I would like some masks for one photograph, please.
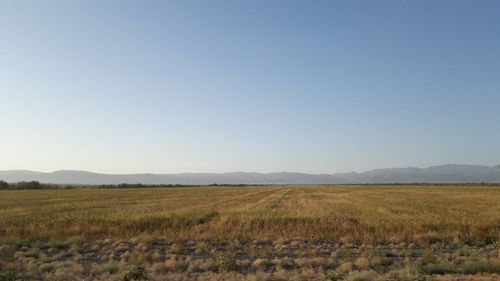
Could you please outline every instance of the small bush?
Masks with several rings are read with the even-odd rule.
[[[195,254],[202,254],[207,252],[208,250],[208,245],[204,242],[202,241],[196,244]]]
[[[255,260],[252,265],[253,267],[258,269],[261,268],[266,268],[270,263],[268,259],[259,258]]]
[[[108,264],[104,264],[101,266],[101,270],[102,272],[106,272],[112,275],[117,273],[119,270],[119,266],[115,263],[106,263]]]
[[[388,279],[391,280],[406,281],[415,280],[415,275],[413,275],[409,269],[396,269],[388,272],[387,275]]]
[[[356,267],[359,269],[365,270],[370,268],[371,267],[371,263],[370,260],[364,257],[359,257],[355,262]]]
[[[346,263],[342,263],[338,268],[339,271],[344,272],[349,272],[353,270],[353,263],[351,262],[344,262]]]
[[[228,256],[221,254],[217,255],[213,258],[213,266],[215,271],[220,272],[227,272],[236,270],[237,266],[235,259],[232,258]]]
[[[48,242],[48,246],[55,249],[60,250],[64,250],[68,249],[69,246],[67,242],[61,240],[57,240],[53,239]]]
[[[325,258],[317,257],[315,258],[299,258],[295,259],[295,264],[300,267],[317,267],[324,266],[326,262]]]
[[[174,258],[170,258],[164,262],[164,265],[165,269],[172,271],[184,271],[188,268],[189,264],[185,261],[181,260],[177,260]]]
[[[135,252],[130,253],[128,257],[129,262],[133,263],[131,264],[140,265],[146,263],[151,263],[153,260],[152,254],[150,253],[146,253],[137,251],[133,251]]]
[[[455,266],[449,263],[438,263],[436,264],[428,264],[422,267],[422,271],[423,271],[430,274],[441,274],[441,275],[449,273],[455,273],[456,271]]]
[[[417,240],[418,241],[425,245],[429,245],[441,242],[450,238],[442,234],[435,232],[427,232],[416,236]]]
[[[144,280],[147,280],[148,278],[146,270],[142,267],[136,267],[126,272],[124,275],[123,281]]]
[[[351,272],[346,276],[345,280],[348,281],[371,281],[376,279],[378,275],[375,271],[371,270],[369,271],[355,271]]]
[[[468,274],[475,274],[484,272],[488,272],[489,267],[487,262],[483,261],[469,261],[467,262],[466,262],[462,265],[463,273]]]
[[[176,243],[172,244],[171,248],[171,252],[174,254],[182,254],[182,253],[184,249],[183,245],[180,243]]]
[[[332,270],[330,270],[326,272],[326,280],[331,281],[335,281],[342,280],[342,274]]]
[[[492,273],[500,273],[500,258],[494,258],[489,261],[489,272]]]
[[[8,270],[0,272],[0,281],[15,281],[21,278],[21,276],[15,271],[11,270]]]

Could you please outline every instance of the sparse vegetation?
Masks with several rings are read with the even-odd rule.
[[[148,278],[146,270],[142,267],[136,267],[126,272],[124,275],[123,281],[143,280],[147,280]]]
[[[152,189],[124,189],[0,190],[0,280],[71,280],[89,277],[94,280],[164,280],[166,275],[168,280],[243,280],[251,275],[260,280],[423,280],[421,276],[433,276],[433,280],[471,280],[495,280],[500,272],[500,188],[492,186],[318,186],[220,187]]]

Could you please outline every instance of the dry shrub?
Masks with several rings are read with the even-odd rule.
[[[433,231],[429,232],[416,235],[416,241],[421,243],[424,245],[429,245],[445,241],[449,241],[453,239],[452,238],[448,233],[448,235],[440,233]]]
[[[378,276],[378,275],[375,271],[369,270],[371,271],[354,271],[349,273],[345,278],[346,281],[371,281],[375,280]]]
[[[114,263],[107,263],[100,266],[100,272],[103,273],[115,274],[118,273],[119,269],[119,268],[118,264]]]
[[[160,251],[159,250],[155,250],[153,253],[152,258],[156,261],[160,260],[162,257],[162,255]]]
[[[164,266],[166,270],[173,271],[184,271],[188,268],[188,264],[186,261],[182,260],[178,260],[174,258],[170,258],[164,262]]]
[[[207,260],[203,260],[199,265],[199,269],[203,271],[209,271],[214,267],[213,262],[211,259],[205,259]]]
[[[174,254],[182,254],[182,253],[184,249],[184,247],[182,243],[178,242],[171,245],[171,247],[170,252]]]
[[[151,263],[153,260],[152,254],[147,252],[145,252],[133,251],[128,257],[128,261],[133,264],[140,265]]]
[[[277,272],[273,273],[272,278],[271,280],[276,281],[285,281],[290,280],[289,277],[289,273],[285,270],[278,270]]]
[[[138,243],[136,247],[137,250],[142,251],[147,251],[148,247],[147,249],[147,244],[142,242],[140,243]]]
[[[159,274],[163,273],[163,270],[164,272],[166,268],[164,263],[155,263],[151,265],[151,269],[154,273]]]
[[[299,258],[295,259],[295,264],[300,267],[317,267],[324,266],[325,264],[325,259],[320,257],[317,257],[313,258]]]
[[[500,275],[500,258],[491,258],[489,261],[489,272],[492,273],[499,273]],[[500,252],[499,250],[499,254],[500,256]]]
[[[217,272],[226,272],[233,271],[237,269],[237,264],[235,259],[227,255],[221,254],[219,253],[213,257],[213,261],[212,266],[213,264],[213,270]]]
[[[369,259],[365,257],[358,257],[360,258],[356,259],[355,264],[358,269],[365,270],[370,269],[371,265],[371,263]]]
[[[340,265],[338,269],[342,272],[350,272],[352,271],[354,266],[352,262],[345,262],[341,264]]]
[[[270,261],[267,259],[263,258],[259,258],[253,261],[255,262],[252,263],[252,267],[256,269],[264,269],[268,266],[270,265]]]
[[[195,254],[202,254],[208,252],[208,246],[205,242],[201,241],[201,242],[196,243]]]

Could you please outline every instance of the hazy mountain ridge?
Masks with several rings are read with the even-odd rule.
[[[136,174],[105,174],[83,171],[63,170],[47,173],[24,170],[14,170],[0,171],[0,179],[9,182],[29,181],[34,180],[44,183],[67,184],[119,184],[124,183],[163,184],[280,184],[363,183],[414,183],[418,182],[435,183],[477,183],[481,182],[490,183],[500,183],[500,165],[491,167],[487,166],[449,164],[424,168],[400,168],[376,169],[360,173],[314,174],[285,172],[267,173],[241,172],[219,173],[195,173],[161,174],[144,173]]]

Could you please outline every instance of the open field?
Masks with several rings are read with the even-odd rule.
[[[132,280],[147,275],[150,280],[292,280],[421,280],[422,276],[429,276],[437,280],[497,280],[500,269],[500,186],[264,186],[260,187],[208,187],[194,188],[29,190],[0,191],[0,267],[3,271],[0,280],[15,280],[15,275],[26,280],[80,280],[84,275],[93,280]]]
[[[158,237],[182,239],[277,239],[340,240],[350,243],[362,243],[417,242],[435,239],[450,241],[455,240],[470,244],[491,243],[500,236],[500,187],[448,186],[345,186],[293,187],[282,187],[219,188],[215,187],[155,189],[99,189],[0,191],[0,234],[4,237],[33,238],[63,238],[75,235],[90,237],[130,238],[145,233]]]

